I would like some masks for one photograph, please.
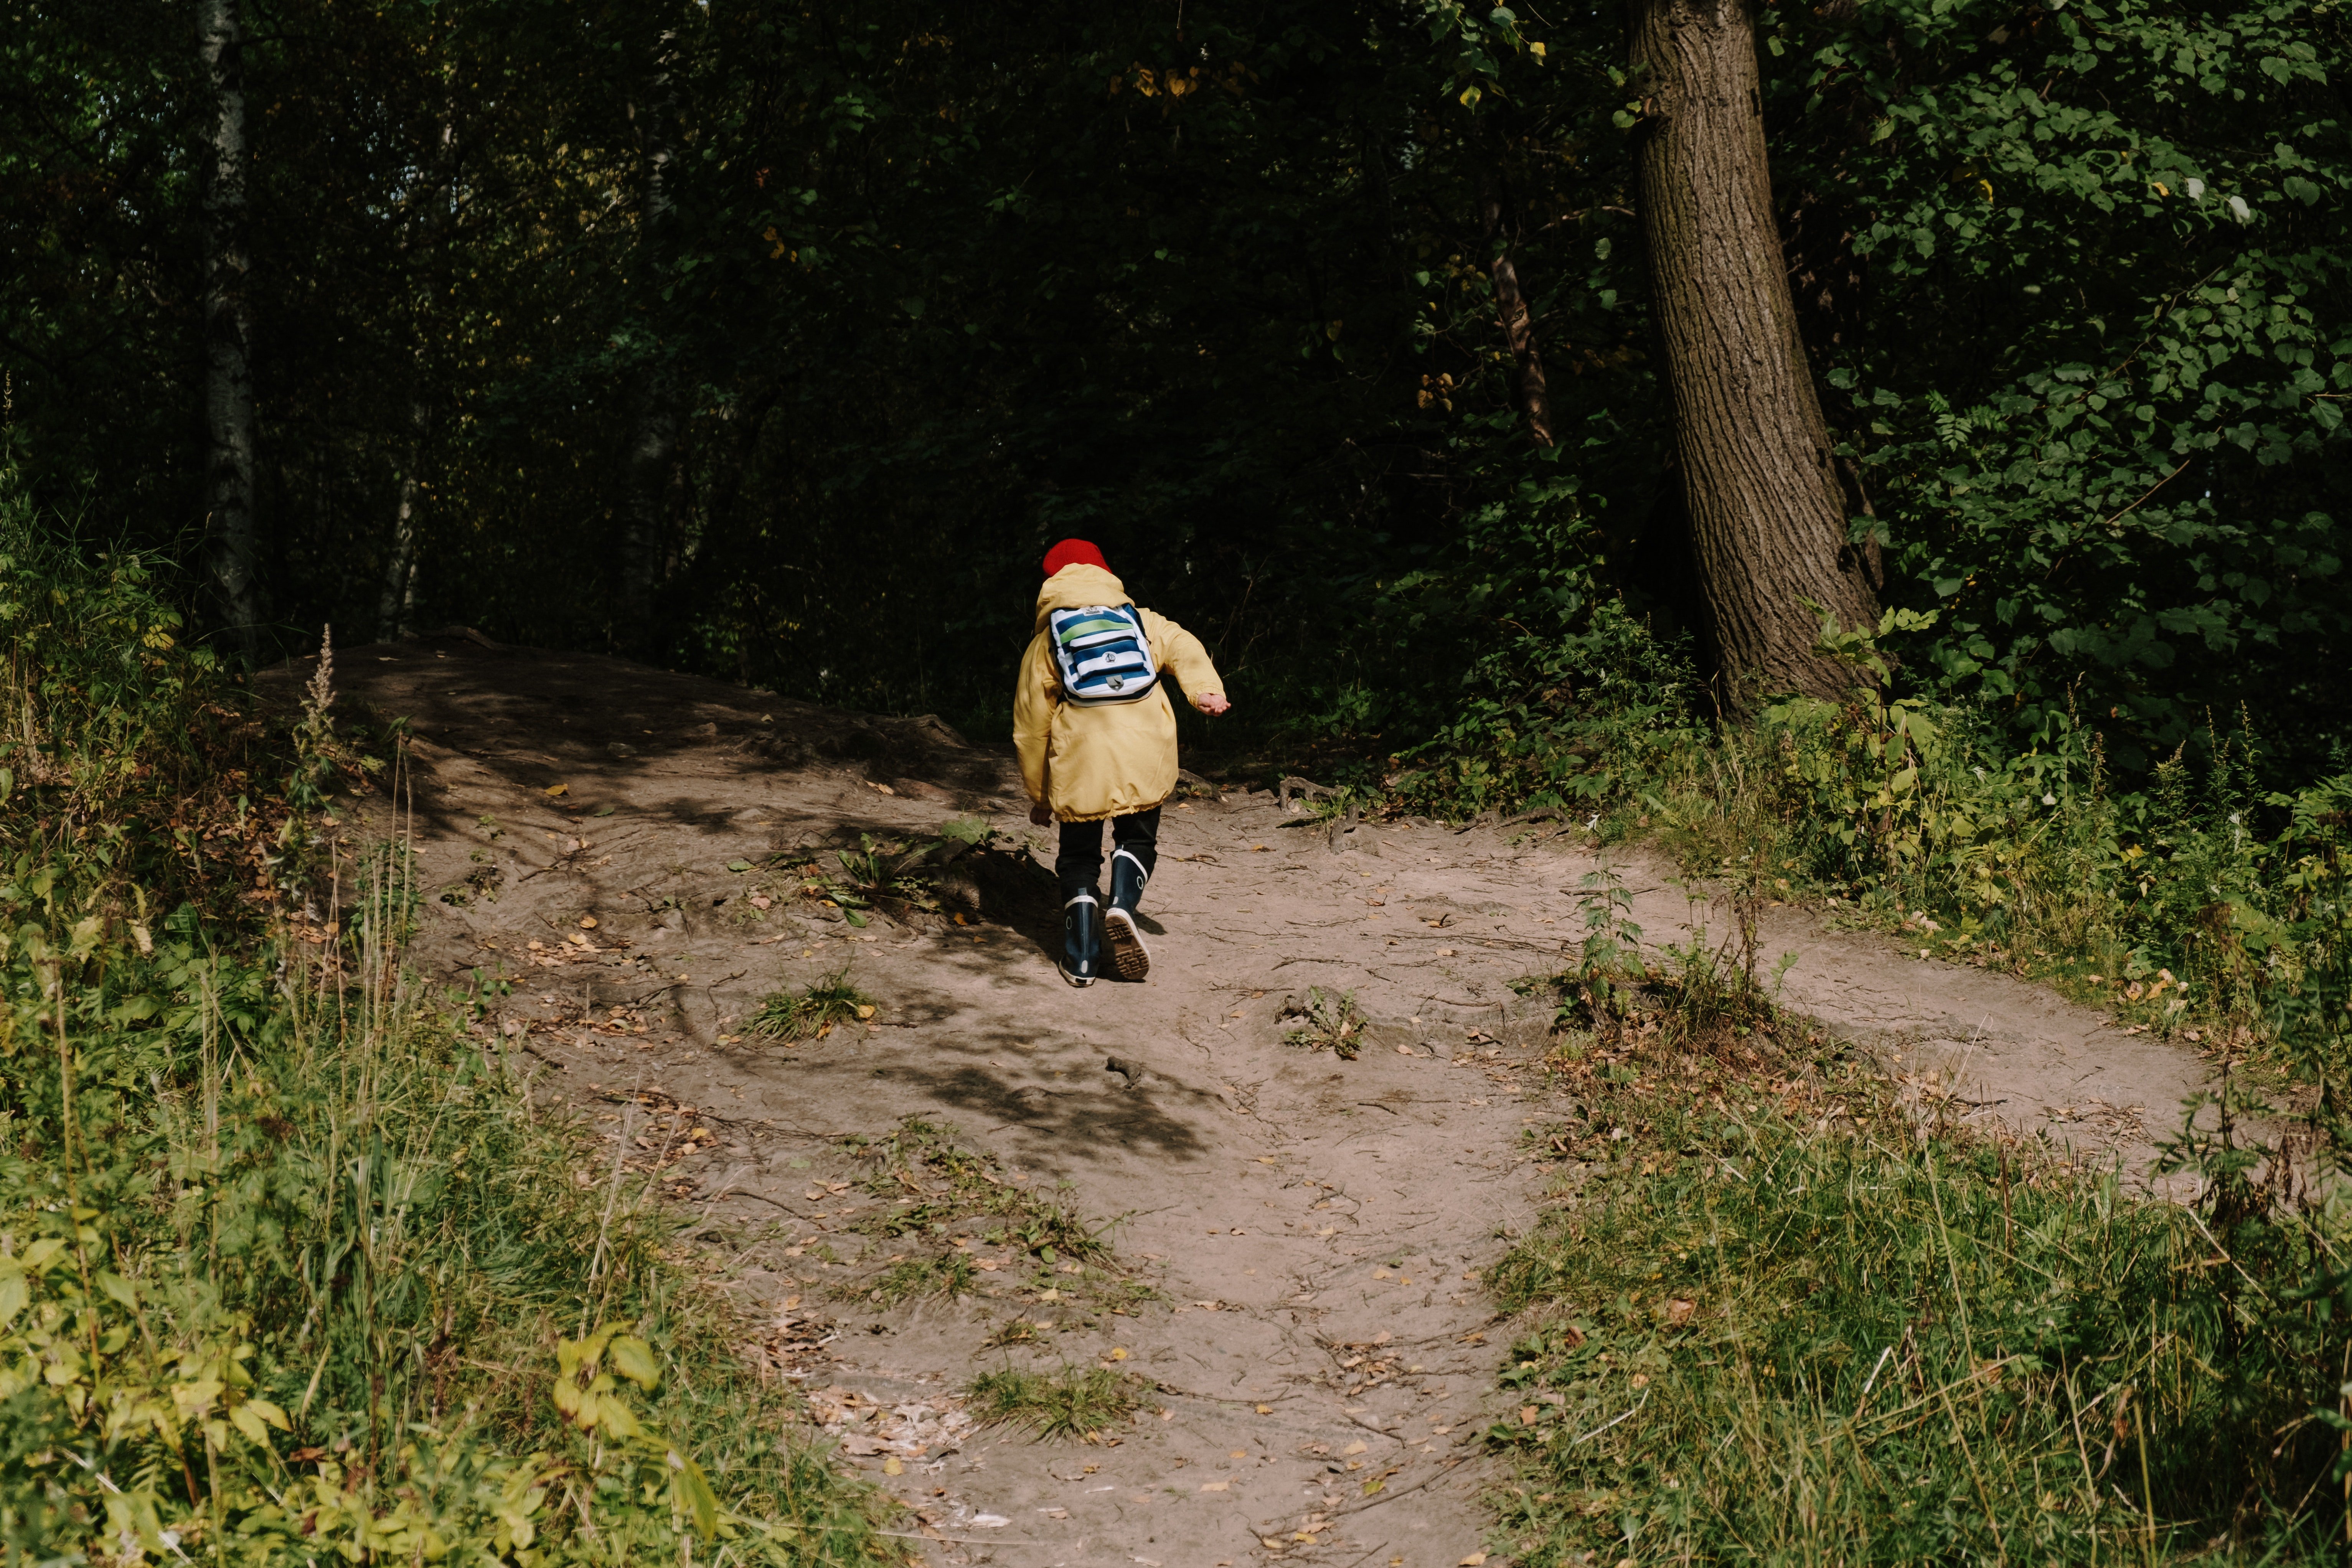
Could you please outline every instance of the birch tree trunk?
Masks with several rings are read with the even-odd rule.
[[[621,555],[619,644],[640,657],[655,652],[660,642],[654,622],[656,595],[667,559],[668,488],[681,423],[677,372],[667,351],[656,344],[639,389],[625,458],[626,517]],[[673,81],[677,36],[674,29],[662,33],[650,102],[638,128],[646,162],[646,183],[640,215],[638,270],[643,278],[657,267],[673,205],[667,184],[674,153],[671,133],[676,111]]]
[[[1743,712],[1762,694],[1791,690],[1831,699],[1843,696],[1850,679],[1842,667],[1812,651],[1821,627],[1804,601],[1818,603],[1845,626],[1876,620],[1875,598],[1861,552],[1848,542],[1845,508],[1823,416],[1801,346],[1771,203],[1752,16],[1746,0],[1630,0],[1631,62],[1646,100],[1636,153],[1638,192],[1655,312],[1675,415],[1677,445],[1700,583],[1722,659],[1727,707]]]
[[[399,479],[394,521],[393,540],[380,596],[376,639],[390,642],[411,633],[419,552],[417,540],[417,509],[421,491],[420,472],[424,459],[428,413],[424,403],[411,405],[412,437]]]
[[[251,362],[251,316],[247,290],[250,264],[247,237],[248,160],[242,72],[241,0],[201,0],[200,50],[214,101],[209,168],[203,203],[205,379],[203,397],[207,431],[208,570],[219,613],[238,647],[249,658],[257,653],[260,614],[256,539],[256,416]]]

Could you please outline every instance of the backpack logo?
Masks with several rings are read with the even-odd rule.
[[[1130,605],[1109,606],[1084,606],[1049,612],[1047,627],[1065,700],[1083,705],[1130,702],[1147,696],[1155,687],[1159,674],[1139,612]]]

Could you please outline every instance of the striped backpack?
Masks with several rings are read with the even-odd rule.
[[[1082,705],[1103,705],[1137,701],[1155,688],[1158,669],[1138,610],[1131,605],[1067,608],[1049,612],[1047,626],[1065,700]]]

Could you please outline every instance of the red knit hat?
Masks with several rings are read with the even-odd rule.
[[[1076,564],[1088,564],[1108,571],[1108,564],[1099,550],[1091,542],[1078,539],[1066,539],[1053,546],[1044,557],[1043,567],[1045,575],[1049,579],[1066,567]]]

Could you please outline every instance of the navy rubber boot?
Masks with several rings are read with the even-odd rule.
[[[1104,920],[1112,966],[1121,979],[1133,982],[1147,978],[1150,958],[1135,918],[1150,874],[1139,858],[1123,847],[1114,852],[1111,866],[1112,898]]]
[[[1097,977],[1102,941],[1101,913],[1096,892],[1087,889],[1066,900],[1065,907],[1065,952],[1058,969],[1067,983],[1076,987],[1090,986]]]

